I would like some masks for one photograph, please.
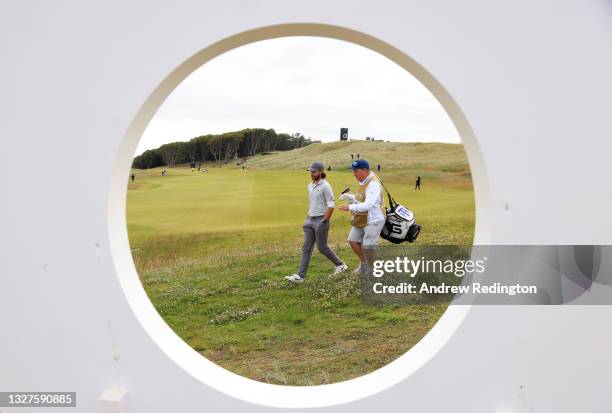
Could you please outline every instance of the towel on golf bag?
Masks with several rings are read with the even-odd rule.
[[[390,207],[387,209],[386,220],[380,235],[384,239],[388,240],[390,242],[397,244],[407,241],[411,243],[417,239],[421,229],[420,225],[416,224],[415,221],[413,212],[402,205],[398,204],[392,197],[387,188],[380,182],[387,193],[389,200]]]

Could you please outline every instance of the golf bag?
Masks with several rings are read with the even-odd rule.
[[[381,181],[381,184],[387,193],[390,205],[387,211],[386,221],[380,235],[384,239],[395,244],[399,244],[406,241],[413,243],[417,238],[421,229],[420,225],[416,223],[413,212],[402,205],[399,205],[392,197],[387,189]]]

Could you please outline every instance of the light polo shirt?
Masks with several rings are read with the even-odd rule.
[[[321,179],[316,183],[312,182],[308,184],[309,206],[308,216],[312,217],[323,216],[328,208],[332,208],[335,206],[333,190],[330,184],[325,179]]]
[[[365,201],[361,203],[359,202],[349,205],[349,210],[356,212],[368,212],[367,223],[370,224],[386,219],[381,209],[381,193],[382,189],[380,183],[376,181],[372,181],[365,190]],[[373,175],[371,171],[370,174],[362,181],[358,183],[361,185],[366,185],[371,179]]]

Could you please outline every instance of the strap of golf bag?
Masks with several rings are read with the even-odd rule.
[[[387,193],[391,209],[395,209],[396,208],[398,204],[397,203],[393,198],[388,190],[378,175],[375,174],[382,186],[386,192]]]

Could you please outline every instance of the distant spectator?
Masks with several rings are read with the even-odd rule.
[[[377,166],[377,170],[379,173],[381,169],[381,165],[379,163]]]
[[[357,159],[360,159],[360,154],[357,154]]]
[[[351,154],[351,158],[353,161],[354,157],[354,154]]]
[[[417,176],[415,187],[415,192],[418,188],[419,192],[421,189],[421,177],[419,176]]]
[[[328,165],[327,171],[331,171],[331,167],[332,166]]]
[[[135,174],[131,174],[131,181],[134,182],[135,178]]]

